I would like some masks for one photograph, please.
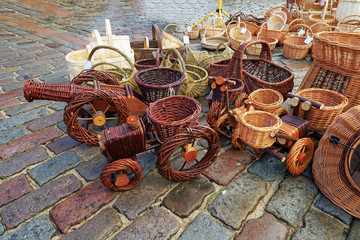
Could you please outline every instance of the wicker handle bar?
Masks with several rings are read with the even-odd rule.
[[[343,22],[346,18],[355,17],[359,17],[360,19],[360,15],[354,14],[353,15],[349,15],[344,17],[344,18],[339,21],[337,25],[344,23],[345,24],[349,22]],[[359,21],[360,20],[355,20],[354,18],[355,21]],[[353,20],[349,20],[352,21],[353,21]]]
[[[157,24],[153,24],[152,27],[152,34],[153,40],[157,40],[158,44],[158,46],[161,50],[162,49],[161,34],[160,30]]]
[[[298,13],[300,18],[302,21],[301,17],[302,19],[302,14],[299,10],[298,5],[294,2],[290,7],[289,14],[289,18],[291,14],[292,15],[293,6],[294,8],[295,6],[294,10],[295,8],[297,15]]]
[[[187,31],[186,33],[185,29],[180,26],[176,24],[169,24],[164,28],[163,32],[166,32],[166,29],[170,26],[175,26],[181,29],[185,36],[187,36]]]
[[[282,155],[281,154],[274,151],[269,148],[264,148],[263,150],[270,155],[278,159],[279,160],[281,160],[283,162],[287,159]]]
[[[294,94],[289,92],[287,95],[289,98],[297,98],[302,102],[309,101],[312,105],[313,106],[320,109],[323,109],[324,105],[324,104],[307,98],[305,97],[299,96],[301,95]]]
[[[289,28],[294,25],[301,24],[306,24],[304,20],[300,18],[299,19],[295,19],[291,22],[290,23],[288,27]],[[297,23],[298,22],[300,23]]]
[[[215,51],[215,55],[218,55],[219,48],[222,46],[225,46],[224,52],[226,48],[227,47],[229,46],[224,43],[220,43],[217,47]]]
[[[178,50],[174,48],[169,48],[171,49],[168,49],[162,63],[160,65],[162,66],[162,64],[165,60],[165,59],[169,61],[170,61],[170,53],[174,52],[177,58],[176,60],[179,62],[181,70],[180,68],[180,70],[185,73],[186,72],[186,68],[185,63],[181,55]]]
[[[271,16],[271,12],[276,9],[279,8],[283,9],[283,11],[284,9],[287,16],[287,20],[286,23],[290,22],[289,21],[289,12],[287,8],[281,5],[277,5],[279,6],[276,6],[272,8],[271,8],[267,11],[266,11],[265,15],[265,19],[267,19]]]
[[[98,66],[104,65],[108,65],[113,67],[118,71],[122,73],[127,78],[128,75],[125,70],[124,70],[118,66],[112,63],[105,62],[101,62],[96,64],[90,67],[92,68],[90,69],[94,69]]]
[[[92,49],[92,50],[89,55],[87,60],[90,61],[91,61],[93,55],[97,50],[102,49],[107,49],[112,50],[118,53],[123,57],[125,58],[125,59],[131,67],[133,70],[135,67],[132,62],[128,57],[127,55],[122,52],[118,49],[110,46],[103,45],[99,45]]]
[[[308,34],[306,35],[313,37],[313,32],[310,27],[304,24],[297,24],[295,25],[294,25],[290,27],[289,28],[286,32],[285,36],[286,35],[287,36],[290,31],[295,28],[302,27],[307,29],[308,30]],[[309,31],[310,33],[312,35],[309,35]]]

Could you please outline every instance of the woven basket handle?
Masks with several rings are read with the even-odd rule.
[[[210,25],[215,23],[212,23],[216,21],[214,20],[218,20],[219,21],[222,28],[226,35],[227,38],[228,36],[228,32],[224,22],[221,18],[217,17],[213,17],[211,20]],[[206,34],[203,35],[206,36]],[[206,28],[205,31],[207,30]],[[214,24],[213,26],[215,26]],[[220,35],[222,35],[221,33]]]
[[[156,66],[159,67],[160,65],[160,52],[161,52],[160,48],[157,48],[156,53]]]
[[[360,29],[360,27],[355,27],[354,30],[353,28],[351,32],[353,32],[357,29]],[[356,33],[358,33],[357,31]]]
[[[322,20],[324,20],[326,15],[327,10],[329,2],[329,0],[325,0],[325,5],[322,12]]]
[[[179,69],[185,73],[186,71],[185,63],[181,55],[178,50],[174,48],[169,48],[171,49],[168,49],[162,63],[159,65],[163,65],[162,64],[165,60],[166,58],[169,62],[170,60],[170,53],[174,52],[177,58],[178,63],[179,61],[180,67],[182,69]]]
[[[289,28],[286,32],[285,36],[287,36],[289,32],[293,29],[301,27],[306,28],[308,30],[307,35],[311,37],[313,37],[313,35],[314,35],[312,30],[308,25],[302,24],[296,24],[298,25],[294,25]]]
[[[161,50],[162,48],[161,37],[161,33],[159,28],[157,24],[153,24],[152,27],[152,34],[153,40],[157,40],[158,44],[158,46]]]
[[[295,19],[291,21],[288,27],[289,28],[294,25],[301,24],[306,24],[304,20],[300,18],[296,19]]]
[[[270,16],[272,11],[279,8],[285,11],[285,12],[287,16],[286,24],[287,23],[289,23],[289,12],[287,8],[281,5],[280,5],[273,7],[266,11],[265,15],[265,19],[268,19]]]
[[[218,52],[221,46],[225,46],[224,52],[227,47],[228,49],[228,45],[224,44],[226,43],[221,43],[219,44],[218,45],[215,51],[215,55],[218,55]]]
[[[293,13],[292,15],[293,7],[296,12],[296,14],[298,14],[301,19],[302,15],[302,13],[300,12],[297,4],[295,3],[293,3],[290,7],[289,14],[289,18],[290,16],[292,20],[293,18]]]
[[[166,32],[166,29],[170,26],[176,26],[176,27],[181,29],[185,36],[187,36],[187,31],[186,33],[185,29],[180,26],[176,24],[169,24],[164,28],[163,32]]]
[[[261,34],[265,26],[265,30],[267,31],[268,30],[268,26],[266,22],[265,22],[261,24],[259,28],[258,35],[257,33],[257,37],[258,39],[260,35],[261,37]]]
[[[91,69],[95,69],[97,67],[102,65],[106,65],[114,67],[117,71],[121,72],[124,76],[126,76],[127,79],[128,75],[123,69],[116,65],[112,63],[105,62],[101,62],[96,64],[92,66],[91,65]]]
[[[340,32],[342,31],[337,27],[335,26],[329,26],[331,25],[323,27],[317,32],[321,32],[326,30],[327,32],[328,30],[327,31],[328,28],[330,32],[331,31],[334,30]]]
[[[93,48],[89,55],[87,60],[90,61],[91,61],[93,55],[97,50],[106,49],[112,50],[118,53],[123,57],[125,58],[125,59],[128,63],[132,69],[135,69],[135,67],[131,60],[129,59],[127,55],[122,52],[118,49],[113,47],[104,45],[99,45],[101,46],[95,46],[97,47]]]
[[[360,22],[360,20],[356,20],[357,19],[350,20],[346,22],[343,21],[346,19],[352,17],[358,17],[360,19],[360,15],[353,14],[355,15],[349,15],[341,19],[337,25],[341,24],[345,24],[349,22],[354,21]]]

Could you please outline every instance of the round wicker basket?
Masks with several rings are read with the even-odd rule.
[[[271,113],[280,108],[280,107],[283,102],[283,96],[277,91],[270,89],[259,89],[254,91],[250,94],[248,98],[255,110],[259,110],[264,111]]]

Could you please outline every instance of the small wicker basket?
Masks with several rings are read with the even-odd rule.
[[[270,89],[259,89],[254,91],[250,94],[248,98],[255,110],[265,111],[271,113],[275,111],[280,108],[280,107],[283,102],[283,96],[277,91]]]
[[[320,109],[313,107],[311,108],[310,117],[309,115],[310,127],[311,129],[317,131],[325,131],[328,127],[334,120],[343,110],[348,104],[348,99],[343,95],[339,93],[329,90],[317,88],[310,88],[308,89],[304,89],[297,92],[298,95],[305,97],[310,99],[324,104],[324,108]],[[304,116],[304,112],[300,107],[299,112],[299,116]]]
[[[278,40],[274,38],[266,37],[261,35],[264,28],[264,26],[267,30],[267,25],[268,24],[264,23],[260,26],[260,29],[257,35],[257,37],[252,37],[252,40],[261,40],[266,41],[269,45],[271,50],[275,49],[276,45],[278,42]],[[255,55],[259,56],[261,52],[262,48],[262,45],[260,44],[255,44],[257,45],[252,45],[247,48],[246,51],[247,53],[251,55]]]
[[[269,147],[275,143],[276,138],[269,136],[273,132],[278,132],[282,124],[281,119],[277,116],[267,112],[261,111],[251,111],[247,112],[240,116],[240,133],[241,131],[240,139],[247,144],[253,147],[258,148],[264,148]]]
[[[283,52],[284,57],[288,58],[289,59],[304,59],[307,54],[312,46],[312,42],[309,43],[309,44],[304,41],[307,39],[307,36],[313,37],[313,34],[311,28],[306,25],[302,24],[297,25],[290,27],[287,32],[288,34],[292,29],[296,27],[300,27],[300,26],[307,29],[307,35],[305,36],[285,36]]]
[[[168,138],[173,136],[183,127],[196,125],[201,110],[201,106],[199,102],[195,99],[190,97],[184,96],[169,96],[150,104],[148,111],[148,116],[150,120],[154,126],[156,130],[159,140],[163,142]]]
[[[345,17],[341,20],[339,22],[337,25],[338,28],[343,32],[351,32],[355,30],[356,28],[360,27],[360,15],[350,15]],[[347,21],[344,20],[348,19],[347,20]],[[353,19],[350,19],[351,18]]]
[[[252,35],[250,31],[246,29],[246,27],[245,23],[239,22],[238,26],[232,28],[229,32],[230,44],[231,48],[235,49],[235,50],[239,47],[241,43],[251,40],[251,37]],[[243,30],[244,29],[246,30]]]

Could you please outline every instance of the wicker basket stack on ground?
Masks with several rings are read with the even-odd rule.
[[[246,28],[250,31],[252,35],[256,35],[257,32],[259,28],[259,25],[262,24],[262,23],[264,19],[255,17],[254,16],[250,14],[245,16],[245,14],[241,12],[238,12],[233,15],[232,14],[230,20],[226,22],[226,24],[228,32],[234,27],[238,24],[238,18],[240,18],[241,22],[245,23],[246,24]]]
[[[253,147],[258,148],[264,148],[269,147],[275,143],[276,138],[270,136],[270,134],[274,132],[278,132],[282,124],[281,119],[277,116],[267,112],[261,111],[249,111],[240,116],[240,139],[247,144]]]
[[[261,35],[264,28],[264,26],[266,30],[265,31],[267,30],[267,23],[263,23],[260,27],[260,29],[257,35],[252,37],[252,40],[261,40],[266,41],[269,45],[271,50],[275,49],[276,45],[278,42],[278,40],[274,38],[266,37]],[[251,55],[260,55],[262,47],[262,45],[260,44],[255,44],[257,45],[252,45],[247,48],[246,52]]]
[[[198,117],[201,111],[201,105],[197,100],[190,97],[184,96],[169,96],[150,104],[148,111],[148,116],[155,128],[160,141],[163,141],[177,133],[180,128],[188,126],[192,126],[197,124]]]
[[[274,90],[270,89],[259,89],[249,94],[249,98],[248,96],[249,101],[254,108],[256,110],[265,111],[270,113],[274,113],[274,111],[275,111],[280,108],[280,107],[283,102],[283,96],[278,92]]]
[[[209,26],[208,26],[205,28],[203,36],[200,43],[201,43],[202,46],[207,49],[214,50],[218,47],[219,44],[223,43],[228,46],[230,45],[230,41],[228,35],[228,31],[227,33],[226,27],[222,19],[220,18],[214,18],[213,17],[212,22],[220,21],[220,25],[219,26],[223,29],[225,36],[221,35],[211,36],[207,36],[207,32],[210,30],[214,30]],[[226,48],[221,46],[220,49]]]
[[[284,57],[291,59],[304,59],[307,54],[312,46],[312,40],[313,34],[311,28],[306,25],[302,24],[300,25],[296,25],[291,27],[287,32],[288,34],[292,29],[293,28],[302,26],[300,27],[302,27],[308,30],[303,33],[307,32],[305,36],[285,36],[284,43],[283,53]],[[309,38],[310,42],[306,42]]]
[[[239,22],[237,26],[232,28],[229,33],[230,43],[231,48],[233,49],[237,49],[240,45],[242,43],[251,40],[252,35],[250,31],[246,29],[246,24],[241,22]]]
[[[345,17],[338,22],[337,27],[343,32],[353,32],[355,29],[355,32],[359,32],[360,30],[360,15],[350,15]]]
[[[348,103],[348,99],[343,95],[339,93],[330,90],[315,88],[308,89],[304,89],[297,92],[298,95],[305,97],[310,99],[324,104],[324,107],[320,109],[312,107],[309,118],[310,124],[310,129],[317,131],[324,131],[344,109]],[[301,109],[299,109],[299,116],[302,116],[306,113]]]

